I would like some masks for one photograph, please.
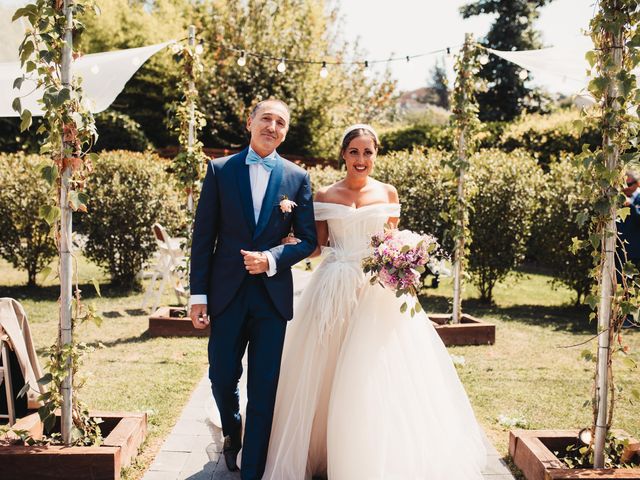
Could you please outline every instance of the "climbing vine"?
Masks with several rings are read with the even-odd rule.
[[[23,17],[30,25],[19,47],[19,55],[24,74],[14,81],[14,88],[26,87],[29,95],[34,88],[42,91],[43,123],[36,132],[45,136],[40,152],[49,156],[52,160],[41,165],[41,174],[50,186],[50,202],[40,206],[39,213],[51,227],[58,250],[62,256],[61,239],[66,235],[65,242],[70,243],[71,231],[64,231],[61,222],[62,209],[68,206],[72,211],[87,212],[88,197],[84,190],[87,178],[97,157],[90,150],[97,137],[93,116],[84,100],[81,79],[77,77],[66,79],[62,68],[66,34],[70,29],[75,38],[85,29],[80,19],[88,9],[97,9],[93,0],[37,0],[15,11],[13,21]],[[54,428],[56,411],[62,408],[62,386],[68,375],[77,371],[87,347],[75,339],[73,332],[78,324],[87,321],[101,321],[93,307],[83,305],[78,287],[76,266],[73,273],[75,287],[71,309],[72,341],[64,345],[62,339],[62,320],[60,325],[58,342],[49,348],[48,373],[38,382],[51,387],[40,399],[45,403],[38,411],[49,433]],[[73,375],[70,444],[98,444],[100,440],[99,420],[90,417],[87,408],[79,401],[77,393],[82,383]],[[22,96],[13,100],[13,107],[20,115],[22,132],[32,125],[32,113],[22,106]],[[73,59],[81,54],[73,51],[73,45],[69,45]],[[58,434],[51,434],[50,441],[59,441]],[[69,171],[68,179],[63,180],[64,171]],[[65,205],[61,204],[62,198],[66,198]],[[73,15],[67,18],[67,10]]]
[[[606,355],[607,412],[606,425],[596,427],[599,408],[598,386],[601,374],[596,370],[592,403],[594,414],[592,433],[605,426],[607,433],[611,427],[617,391],[613,382],[612,359],[614,353],[622,354],[630,365],[635,368],[621,333],[621,327],[627,315],[638,311],[640,289],[635,279],[639,270],[627,260],[619,241],[614,220],[623,221],[629,213],[623,192],[625,172],[640,159],[637,149],[637,138],[640,125],[636,109],[640,100],[640,92],[633,71],[640,62],[640,32],[638,28],[640,21],[640,3],[636,0],[601,0],[597,12],[591,21],[589,31],[595,48],[585,56],[591,67],[590,92],[596,101],[596,107],[585,111],[584,118],[576,123],[581,128],[590,123],[598,124],[603,134],[602,146],[594,148],[586,145],[576,160],[587,168],[586,177],[592,186],[591,199],[596,213],[590,220],[590,232],[588,240],[574,239],[574,249],[590,246],[593,250],[594,264],[592,275],[597,284],[586,299],[593,311],[590,317],[608,325],[600,329],[597,336],[608,336],[608,348],[598,348],[598,355]],[[595,358],[587,351],[582,354],[586,358]],[[583,217],[578,219],[582,224],[590,219]],[[637,389],[632,394],[640,399]]]

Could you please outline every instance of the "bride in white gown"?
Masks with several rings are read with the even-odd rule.
[[[404,299],[377,284],[372,286],[362,271],[361,259],[368,254],[371,234],[382,230],[387,222],[397,225],[400,209],[396,190],[369,177],[378,147],[377,136],[371,127],[359,125],[348,129],[342,144],[342,154],[347,166],[347,178],[317,193],[315,209],[320,245],[331,245],[323,249],[323,258],[296,305],[294,317],[287,330],[266,469],[263,480],[299,480],[328,475],[329,480],[457,480],[480,479],[485,456],[481,432],[449,355],[426,314],[399,313]]]

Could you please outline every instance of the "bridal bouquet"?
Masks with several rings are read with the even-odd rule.
[[[416,298],[415,304],[411,309],[411,316],[422,309],[417,297],[421,274],[425,272],[427,264],[433,261],[440,250],[439,245],[435,237],[428,235],[423,235],[407,230],[390,229],[380,233],[374,234],[371,239],[373,250],[371,255],[363,259],[362,264],[364,272],[372,274],[371,284],[379,283],[384,287],[395,291],[397,297],[408,294]],[[403,314],[409,306],[404,301],[400,309]]]

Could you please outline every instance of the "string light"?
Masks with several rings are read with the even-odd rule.
[[[201,55],[204,51],[204,46],[202,41],[196,45],[195,50],[196,54]]]
[[[408,56],[406,56],[406,62],[409,63],[410,61],[410,57]]]
[[[482,54],[478,59],[480,64],[482,65],[486,65],[489,61],[490,60],[488,55],[486,54]]]
[[[237,61],[238,66],[243,67],[246,65],[246,56],[244,51],[242,51],[240,56]]]
[[[451,55],[451,49],[450,47],[446,47],[446,54],[449,58]]]
[[[527,80],[527,79],[529,75],[528,71],[525,69],[521,69],[518,74],[518,76],[522,81]]]
[[[328,74],[327,66],[325,61],[323,61],[321,69],[319,74],[321,78],[327,78]]]
[[[286,59],[282,58],[277,66],[277,71],[281,73],[283,73],[286,71],[286,67],[285,60]]]

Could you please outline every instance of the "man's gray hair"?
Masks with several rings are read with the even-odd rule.
[[[255,118],[255,116],[259,109],[268,103],[277,103],[283,106],[286,110],[289,115],[289,117],[291,116],[291,112],[289,106],[283,101],[279,99],[274,98],[270,98],[261,101],[256,104],[252,110],[250,114],[250,118]]]

